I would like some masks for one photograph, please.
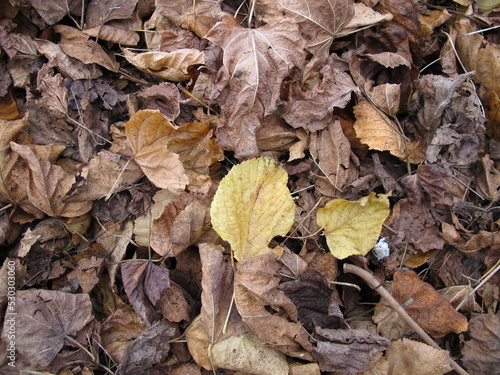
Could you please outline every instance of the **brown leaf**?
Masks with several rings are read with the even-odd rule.
[[[460,333],[467,330],[468,326],[466,317],[456,311],[450,303],[443,297],[430,285],[422,281],[414,271],[396,271],[392,287],[392,293],[395,299],[401,304],[405,310],[426,332],[435,337],[441,337],[451,332]]]
[[[97,38],[99,40],[104,40],[121,45],[130,46],[134,46],[138,44],[140,40],[140,36],[135,30],[139,30],[142,26],[142,21],[135,11],[131,18],[120,20],[115,20],[110,22],[105,25],[100,25],[82,30],[83,33],[91,37]]]
[[[124,48],[123,54],[128,61],[139,69],[144,72],[170,81],[179,82],[185,81],[190,79],[188,72],[188,68],[195,65],[201,65],[205,63],[204,53],[196,49],[189,49],[178,49],[172,52],[153,51],[136,54]]]
[[[450,361],[450,357],[447,351],[434,348],[426,344],[408,339],[405,339],[393,342],[387,350],[386,354],[386,358],[389,363],[390,368],[393,374],[401,374],[442,375],[451,371]]]
[[[319,170],[314,173],[318,176],[315,179],[316,189],[322,194],[331,197],[336,197],[341,192],[347,184],[353,181],[357,178],[357,171],[355,166],[351,159],[351,152],[350,143],[342,131],[342,127],[338,118],[334,118],[328,125],[326,129],[316,132],[310,134],[310,145],[309,147],[311,155],[314,159]]]
[[[148,327],[148,326],[137,314],[132,307],[126,307],[115,311],[111,314],[102,322],[101,335],[102,340],[101,342],[106,351],[115,361],[120,363],[127,349],[135,338],[139,337]]]
[[[60,74],[56,74],[50,69],[48,64],[45,64],[39,71],[37,77],[37,89],[42,93],[42,97],[39,101],[40,105],[46,106],[50,109],[61,113],[66,116],[68,113],[68,89],[62,84],[63,78]]]
[[[52,25],[56,23],[69,14],[76,15],[81,15],[81,3],[77,0],[30,0],[30,2],[36,10],[48,25]]]
[[[141,333],[127,348],[116,371],[116,375],[130,375],[149,372],[153,365],[160,363],[170,353],[170,346],[169,341],[174,335],[176,331],[174,327],[164,321],[159,321]]]
[[[314,357],[319,363],[321,371],[336,371],[349,374],[356,373],[367,370],[370,366],[370,360],[375,354],[384,350],[389,346],[390,341],[378,335],[372,334],[367,331],[362,329],[344,330],[337,330],[317,328],[316,333],[317,340],[314,348],[312,352]]]
[[[136,312],[147,324],[151,324],[158,315],[155,310],[154,307],[160,298],[163,291],[170,286],[169,270],[156,265],[149,261],[129,261],[122,263],[121,268],[123,282],[125,291]]]
[[[468,230],[467,231],[459,224],[460,233],[454,225],[445,222],[441,222],[442,230],[441,234],[445,241],[459,250],[463,252],[475,252],[490,246],[495,246],[500,244],[500,232],[494,230],[493,232],[481,230],[476,233]]]
[[[150,240],[150,244],[155,252],[164,257],[175,257],[200,238],[204,231],[208,230],[209,220],[209,207],[191,195],[185,193],[181,195],[166,206],[161,216],[153,221],[151,228]]]
[[[119,63],[107,53],[104,50],[97,42],[89,40],[89,37],[85,34],[77,29],[67,26],[59,24],[54,26],[54,30],[61,35],[61,40],[58,44],[64,53],[71,57],[79,60],[86,64],[91,64],[95,63],[100,65],[113,72],[117,72],[119,68]]]
[[[296,20],[304,37],[308,42],[308,50],[313,53],[323,53],[327,56],[333,39],[339,36],[346,25],[350,22],[354,15],[353,0],[324,0],[315,2],[282,0],[279,2],[287,14],[293,15]]]
[[[86,26],[90,28],[93,27],[105,24],[109,21],[119,19],[126,19],[130,18],[139,0],[91,0],[88,5],[86,12],[86,16],[85,20]]]
[[[301,46],[302,42],[296,24],[282,22],[253,29],[247,29],[232,23],[235,21],[227,20],[217,23],[206,36],[208,40],[222,47],[224,51],[223,66],[219,71],[213,97],[222,108],[222,125],[217,131],[218,144],[225,149],[235,151],[236,157],[240,158],[258,155],[255,134],[262,125],[263,118],[273,112],[276,108],[280,93],[280,87],[283,80],[294,66],[303,67],[304,52]]]
[[[308,333],[301,324],[297,322],[298,312],[291,300],[281,291],[277,289],[279,283],[277,255],[272,252],[268,252],[238,263],[238,271],[235,276],[235,303],[238,311],[249,328],[260,340],[270,347],[278,350],[290,356],[306,359],[310,359],[310,352],[312,348],[308,338]],[[281,314],[272,314],[265,307],[269,307]]]
[[[180,113],[180,104],[179,106],[180,98],[179,90],[173,83],[164,82],[157,85],[149,87],[143,92],[138,95],[142,102],[141,109],[159,110],[169,121],[174,121]]]
[[[22,358],[31,363],[34,368],[42,368],[48,366],[64,346],[66,338],[74,336],[92,320],[92,305],[88,294],[73,294],[57,291],[32,289],[17,291],[16,296],[16,348]],[[9,321],[5,318],[2,334],[3,341],[9,342],[7,336]]]
[[[462,350],[464,364],[468,371],[473,375],[493,375],[498,371],[498,367],[500,363],[500,316],[491,314],[481,314],[475,316],[471,319],[469,324],[470,336],[470,340],[462,340],[464,347]]]
[[[282,117],[291,125],[296,128],[302,127],[310,131],[315,131],[323,129],[331,122],[331,118],[334,108],[343,108],[351,101],[351,93],[357,89],[350,76],[346,73],[334,68],[329,65],[325,65],[319,72],[322,79],[311,88],[307,90],[303,89],[304,84],[300,82],[291,86],[291,90],[289,98],[284,107]]]
[[[170,133],[176,128],[158,111],[145,110],[136,112],[125,125],[125,130],[128,141],[134,153],[134,159],[154,185],[161,188],[168,189],[174,192],[181,192],[189,182],[182,163],[179,159],[179,155],[168,149],[168,138],[164,136]]]
[[[64,199],[72,188],[76,180],[74,176],[66,172],[59,166],[52,163],[49,156],[43,156],[43,148],[39,148],[20,145],[11,141],[11,148],[25,160],[28,166],[28,173],[24,177],[18,176],[18,182],[25,190],[31,203],[46,214],[50,216],[57,217],[61,216],[70,217],[80,216],[89,211],[92,206],[92,201],[87,200],[70,202],[65,202]]]
[[[160,299],[157,303],[157,307],[160,312],[166,321],[172,322],[191,321],[191,316],[190,316],[194,306],[194,302],[191,296],[182,288],[177,284],[171,281],[169,288],[165,289]]]
[[[393,155],[399,157],[400,159],[407,158],[410,162],[419,163],[423,160],[418,151],[420,150],[413,150],[414,146],[414,142],[410,141],[401,131],[398,127],[392,120],[366,100],[361,100],[354,108],[354,113],[356,117],[354,128],[358,137],[372,149],[383,151],[388,151]]]

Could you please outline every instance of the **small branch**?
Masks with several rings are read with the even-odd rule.
[[[437,349],[441,349],[427,333],[415,322],[386,289],[382,287],[379,281],[370,273],[356,266],[346,263],[343,267],[345,273],[352,273],[363,279],[369,286],[380,294],[382,298],[384,298],[391,308],[396,311],[405,322],[429,345]],[[456,372],[462,375],[469,375],[465,370],[452,359],[450,358],[450,364]]]

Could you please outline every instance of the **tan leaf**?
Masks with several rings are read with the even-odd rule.
[[[240,158],[258,155],[255,134],[262,125],[262,119],[275,111],[280,94],[280,88],[283,80],[294,66],[301,68],[304,62],[303,40],[300,36],[297,25],[289,22],[283,22],[271,24],[254,29],[249,29],[233,24],[234,20],[227,20],[217,23],[206,36],[208,40],[222,47],[224,51],[223,66],[219,71],[213,97],[221,107],[223,116],[221,126],[217,131],[218,144],[225,149],[235,151],[236,157]]]
[[[142,21],[135,11],[131,18],[127,19],[111,21],[105,25],[101,25],[82,30],[85,35],[118,44],[128,46],[134,46],[138,44],[140,40],[140,36],[135,30],[139,30],[142,26]]]
[[[46,106],[50,109],[61,113],[66,116],[68,113],[68,106],[67,102],[68,98],[68,90],[62,83],[64,78],[59,74],[54,74],[52,70],[50,69],[48,64],[44,64],[38,73],[37,78],[37,89],[42,93],[42,97],[39,101],[40,105]]]
[[[290,229],[294,219],[295,205],[286,184],[288,179],[286,171],[271,158],[260,158],[249,160],[233,167],[227,175],[221,182],[212,202],[210,213],[213,227],[222,238],[230,243],[236,259],[242,261],[271,250],[268,245],[274,237],[279,235],[284,236]]]
[[[154,185],[160,188],[167,189],[178,193],[182,191],[189,182],[182,163],[179,159],[179,155],[168,149],[168,138],[164,136],[173,131],[174,127],[168,120],[157,111],[140,111],[132,115],[131,119],[126,123],[125,128],[127,139],[134,153],[134,159]]]
[[[62,24],[60,24],[53,26],[55,31],[61,34],[61,40],[58,45],[61,47],[62,51],[69,56],[79,60],[86,64],[90,64],[95,63],[100,65],[111,71],[116,72],[119,68],[119,63],[107,53],[104,50],[96,41],[89,40],[88,36],[79,30]]]
[[[468,311],[483,312],[481,306],[476,302],[475,298],[475,294],[472,289],[471,285],[455,285],[439,290],[440,293],[456,308],[460,305],[460,311]]]
[[[407,339],[403,339],[392,343],[386,352],[386,357],[392,374],[438,375],[442,375],[451,371],[450,360],[449,354],[446,350],[436,349],[424,343]]]
[[[16,144],[15,142],[11,142],[11,148],[23,158],[27,162],[28,168],[28,179],[25,184],[19,183],[27,193],[30,201],[33,205],[45,213],[50,216],[57,217],[61,216],[70,217],[80,216],[89,211],[92,206],[92,201],[86,200],[70,202],[65,202],[64,199],[72,188],[76,180],[75,176],[68,173],[59,166],[52,164],[49,156],[43,157],[38,150],[43,150],[43,148],[38,148]]]
[[[322,51],[327,55],[333,39],[339,36],[346,25],[350,22],[354,15],[353,0],[323,0],[314,2],[310,2],[305,0],[298,1],[288,0],[280,0],[280,4],[288,14],[295,16],[296,20],[299,24],[300,29],[308,43],[307,49],[314,53]]]
[[[64,346],[66,338],[73,337],[92,320],[92,305],[88,294],[74,294],[57,291],[32,289],[16,291],[16,349],[21,357],[30,362],[33,368],[44,368],[49,365]],[[9,321],[5,319],[2,334],[3,341],[9,342],[7,336]]]
[[[102,25],[109,21],[119,19],[126,19],[130,18],[139,0],[93,0],[89,2],[86,11],[85,25],[89,28]]]
[[[342,31],[339,36],[344,36],[352,33],[358,30],[367,26],[371,26],[385,21],[389,21],[393,19],[393,15],[390,13],[381,14],[376,11],[371,7],[366,5],[363,3],[354,3],[353,6],[354,10],[354,14],[353,16],[347,25],[345,25]]]
[[[460,333],[466,331],[468,328],[467,318],[455,310],[452,305],[429,284],[422,281],[414,271],[395,271],[392,287],[392,293],[395,299],[402,305],[405,310],[426,332],[435,337],[441,337],[451,332]]]
[[[428,15],[419,14],[419,20],[422,26],[422,34],[427,37],[433,33],[435,28],[438,27],[447,21],[447,20],[453,16],[445,9],[441,10],[435,10],[431,11]]]
[[[419,163],[423,161],[420,150],[417,147],[414,151],[415,143],[406,138],[402,132],[392,120],[366,100],[361,100],[354,108],[354,113],[356,117],[354,128],[358,137],[372,149],[380,151],[388,151],[395,156],[401,159],[406,158],[413,163]]]
[[[139,69],[144,72],[170,81],[179,82],[189,80],[188,69],[191,66],[205,64],[205,58],[203,52],[195,49],[179,49],[173,52],[168,52],[154,51],[135,54],[129,50],[124,49],[123,54],[128,61]]]

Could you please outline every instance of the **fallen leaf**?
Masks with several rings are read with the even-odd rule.
[[[182,288],[177,284],[171,281],[169,288],[165,289],[160,299],[157,303],[157,308],[160,312],[165,320],[171,322],[178,323],[182,321],[189,322],[191,321],[191,314],[195,305],[195,304],[191,296]]]
[[[121,19],[126,19],[130,18],[139,0],[91,0],[87,7],[85,15],[85,23],[88,28],[102,25],[112,20]]]
[[[482,230],[476,233],[469,231],[465,231],[464,227],[460,228],[462,233],[460,233],[454,225],[442,221],[441,226],[441,235],[446,242],[463,252],[475,252],[490,246],[495,246],[500,244],[500,232],[496,231],[493,232]]]
[[[21,357],[29,362],[35,368],[44,368],[50,364],[63,347],[67,338],[72,338],[92,320],[92,305],[88,294],[74,294],[57,291],[31,289],[16,291],[16,349]],[[2,337],[5,342],[10,342],[7,337],[10,325],[9,321],[5,318]]]
[[[270,251],[269,244],[274,237],[286,235],[293,223],[295,211],[295,205],[286,186],[288,177],[286,171],[271,158],[259,158],[246,161],[233,167],[221,182],[212,202],[210,213],[213,227],[222,238],[230,243],[234,256],[237,260],[242,261],[263,253]]]
[[[422,26],[422,36],[428,36],[433,34],[434,29],[440,26],[453,16],[445,9],[441,10],[434,10],[429,12],[429,14],[419,14],[419,20]]]
[[[159,110],[169,121],[174,121],[180,113],[180,104],[179,106],[180,98],[179,89],[172,83],[164,82],[157,85],[149,87],[138,95],[142,102],[142,109]]]
[[[447,351],[434,348],[424,343],[419,342],[407,339],[404,339],[393,342],[386,351],[386,358],[389,363],[389,373],[393,374],[424,375],[443,375],[453,370],[450,364],[450,357]]]
[[[354,108],[354,112],[356,119],[354,126],[356,133],[363,143],[367,144],[369,148],[381,151],[388,151],[393,155],[401,159],[406,158],[413,163],[419,163],[423,160],[419,153],[419,149],[413,150],[415,143],[411,141],[406,137],[392,120],[366,100],[361,100]]]
[[[219,71],[212,98],[221,106],[222,114],[221,126],[216,133],[219,145],[225,149],[236,151],[236,157],[241,158],[258,155],[255,134],[262,125],[264,117],[274,112],[278,104],[281,83],[293,67],[302,67],[304,54],[302,46],[303,40],[298,33],[298,27],[295,23],[285,22],[271,24],[254,29],[243,28],[226,19],[225,21],[217,23],[208,33],[205,38],[221,47],[224,51],[223,66]]]
[[[124,288],[126,293],[136,312],[147,324],[151,324],[158,315],[154,308],[162,293],[170,285],[169,270],[154,264],[150,261],[138,261],[132,260],[121,264],[121,270]]]
[[[46,214],[53,217],[71,217],[80,216],[89,211],[92,206],[92,201],[87,200],[70,202],[65,202],[64,199],[71,189],[76,181],[76,177],[68,173],[59,166],[52,163],[47,156],[45,159],[42,153],[43,148],[39,148],[21,145],[11,141],[11,148],[25,160],[28,166],[28,171],[27,175],[17,177],[18,182],[25,190],[31,203]],[[64,147],[58,151],[60,153]]]
[[[369,196],[364,197],[355,202],[351,202],[343,199],[335,199],[327,203],[325,207],[318,209],[316,221],[324,230],[329,250],[337,259],[343,259],[351,255],[357,254],[366,255],[378,241],[383,223],[389,214],[389,200],[387,194],[381,194],[377,197],[375,193],[371,192]]]
[[[47,1],[41,0],[30,0],[31,5],[33,6],[43,19],[48,25],[52,25],[56,23],[69,14],[75,15],[77,16],[81,14],[81,3],[76,0],[51,0]]]
[[[482,309],[476,301],[475,298],[475,294],[472,289],[471,285],[455,285],[457,286],[452,286],[441,289],[439,291],[452,305],[455,309],[459,306],[461,306],[459,311],[467,311],[482,312]]]
[[[337,330],[317,328],[315,336],[317,340],[313,349],[312,353],[314,357],[319,363],[320,371],[338,371],[342,373],[356,373],[367,370],[370,366],[370,360],[376,354],[386,349],[389,345],[390,341],[378,335],[369,333],[368,331],[362,329],[342,330]]]
[[[173,130],[174,126],[164,117],[157,111],[151,111],[148,110],[136,112],[125,125],[125,132],[129,143],[134,153],[134,159],[154,185],[160,188],[167,189],[178,193],[182,191],[189,182],[182,163],[179,159],[179,155],[171,151],[167,148],[168,140],[165,136]]]
[[[135,11],[131,17],[128,19],[110,21],[106,24],[84,29],[82,32],[86,35],[93,37],[99,40],[104,40],[121,45],[130,46],[134,46],[138,44],[140,40],[140,35],[134,30],[139,30],[142,26],[142,21]]]
[[[442,337],[451,332],[460,333],[468,330],[467,318],[455,310],[452,305],[429,284],[422,281],[414,271],[395,271],[392,287],[392,294],[396,300],[400,303],[408,314],[428,333],[434,337]]]
[[[377,333],[383,337],[392,340],[396,340],[400,339],[411,332],[407,324],[395,310],[382,301],[375,306],[375,310],[372,318],[373,322],[377,324]],[[392,285],[383,285],[391,293]]]
[[[500,319],[498,315],[490,314],[482,314],[473,316],[469,323],[469,328],[470,340],[461,339],[464,346],[462,351],[464,364],[467,370],[473,375],[493,375],[497,372],[500,361]]]
[[[125,48],[123,54],[128,61],[139,69],[144,72],[163,79],[176,82],[182,82],[190,79],[188,72],[188,68],[192,66],[205,64],[205,60],[203,52],[195,49],[178,49],[173,52],[167,52],[157,51],[145,52],[136,54]]]

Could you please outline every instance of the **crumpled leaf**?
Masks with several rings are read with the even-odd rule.
[[[455,310],[451,304],[429,284],[422,281],[414,271],[395,271],[392,287],[392,294],[397,301],[401,304],[405,310],[426,332],[434,337],[441,337],[451,332],[460,333],[468,330],[467,318]]]
[[[498,370],[500,363],[500,318],[498,314],[481,314],[472,317],[469,323],[470,340],[462,340],[464,347],[462,351],[464,364],[467,370],[473,375],[494,375]]]
[[[450,364],[450,357],[447,351],[434,348],[424,343],[411,340],[405,339],[396,341],[391,344],[387,350],[385,355],[390,367],[392,374],[410,374],[433,375],[443,375],[453,370]]]
[[[92,312],[92,305],[88,294],[74,294],[58,291],[53,291],[37,289],[16,291],[16,349],[21,357],[30,362],[33,368],[43,368],[49,365],[63,347],[67,337],[73,337],[93,319]],[[2,333],[3,342],[11,342],[7,337],[9,330],[9,321],[5,318]]]
[[[233,20],[226,20],[215,25],[204,38],[222,47],[224,51],[223,66],[219,71],[212,96],[222,108],[222,117],[221,126],[217,131],[218,144],[225,149],[235,151],[236,157],[240,158],[259,155],[255,136],[262,123],[264,117],[273,113],[276,108],[280,93],[281,83],[293,67],[302,67],[304,63],[303,39],[299,35],[297,24],[289,22],[283,22],[271,24],[254,29],[248,29],[234,24]]]
[[[411,141],[406,137],[392,120],[366,100],[361,100],[354,108],[354,113],[356,117],[354,128],[358,137],[372,149],[383,151],[388,151],[395,156],[401,159],[406,158],[413,163],[419,163],[424,160],[420,154],[419,149],[413,150],[415,143]]]
[[[157,111],[149,111],[137,111],[125,125],[125,132],[129,143],[134,153],[134,159],[154,185],[160,188],[168,189],[174,192],[181,192],[189,182],[182,163],[179,159],[179,155],[169,150],[167,146],[169,141],[165,136],[173,130],[174,126],[163,116]]]
[[[339,330],[316,328],[316,336],[317,340],[312,353],[314,357],[319,363],[321,371],[332,371],[350,374],[355,374],[367,370],[370,366],[370,359],[376,354],[386,349],[389,345],[390,341],[378,335],[369,333],[368,331],[363,329]]]
[[[85,22],[86,26],[90,28],[104,24],[109,21],[113,20],[130,18],[139,0],[91,0],[87,6]]]
[[[383,223],[389,214],[389,203],[388,194],[381,194],[377,197],[373,191],[369,196],[365,196],[357,201],[353,202],[342,199],[335,199],[327,203],[325,207],[318,209],[316,221],[318,225],[324,228],[324,231],[330,252],[338,259],[343,259],[351,255],[357,254],[366,255],[378,241]]]
[[[128,61],[139,69],[144,72],[170,81],[179,82],[189,80],[188,69],[191,66],[205,64],[205,58],[203,52],[195,49],[178,49],[172,52],[153,51],[136,54],[124,48],[123,54]]]
[[[149,261],[137,261],[134,260],[121,263],[121,271],[125,291],[136,312],[146,323],[151,324],[158,315],[155,310],[154,307],[160,298],[163,291],[170,286],[169,270],[156,265]]]
[[[222,238],[230,243],[234,256],[237,260],[242,261],[263,253],[270,251],[269,244],[274,237],[286,235],[293,223],[295,211],[295,205],[286,184],[288,176],[285,170],[270,157],[249,160],[233,167],[222,181],[214,197],[210,212],[213,227]]]
[[[89,211],[92,207],[92,201],[87,200],[68,202],[64,201],[65,196],[69,193],[76,181],[75,177],[67,172],[61,167],[50,161],[49,156],[43,155],[44,149],[42,146],[36,147],[26,146],[11,142],[11,148],[17,153],[26,161],[28,168],[28,172],[16,177],[18,183],[26,192],[30,201],[34,206],[48,215],[54,217],[73,217],[80,216]],[[59,149],[59,154],[64,148],[62,145]]]

